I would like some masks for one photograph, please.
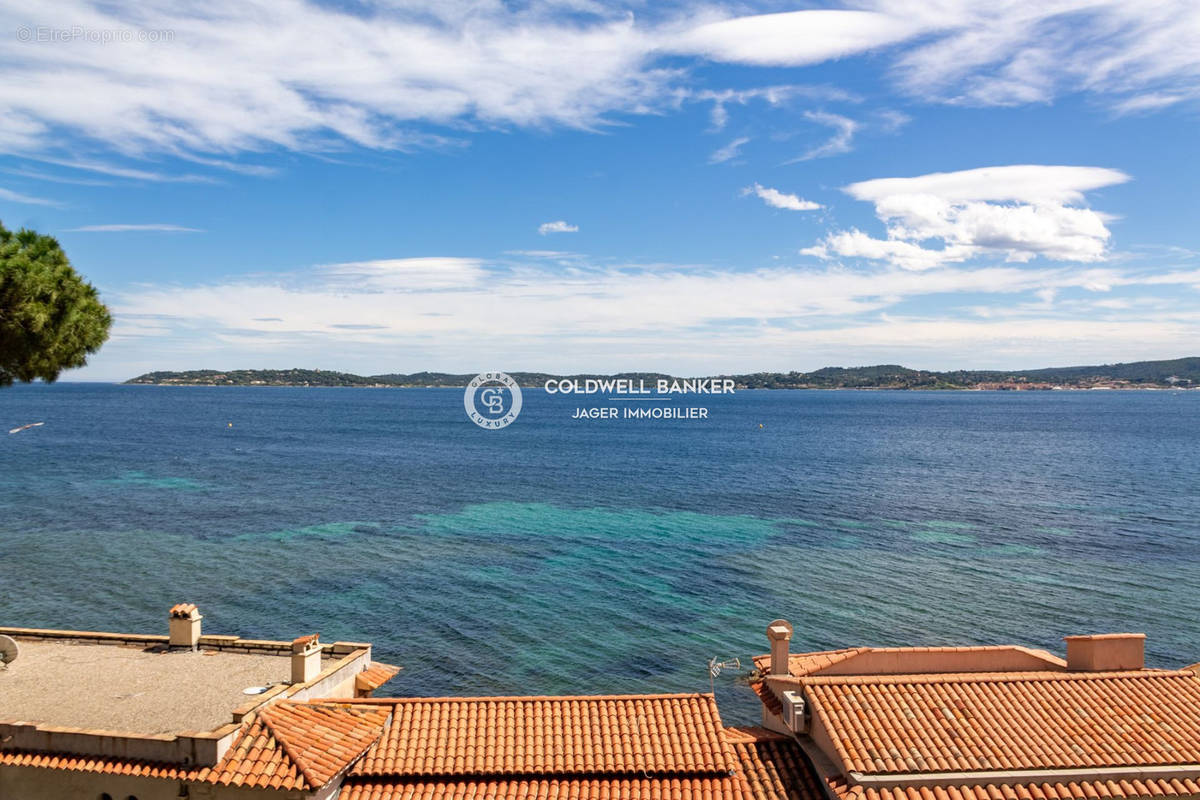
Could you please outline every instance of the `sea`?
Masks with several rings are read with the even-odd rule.
[[[241,387],[172,387],[58,383],[0,389],[0,625],[162,633],[169,605],[187,600],[201,606],[206,632],[285,640],[318,631],[323,640],[372,641],[376,659],[404,667],[385,692],[396,695],[567,694],[715,691],[726,723],[753,723],[759,706],[744,681],[752,656],[766,651],[765,627],[778,617],[794,623],[794,651],[865,645],[1025,644],[1062,653],[1064,634],[1145,631],[1148,664],[1171,668],[1200,662],[1200,391],[908,392],[878,391],[751,391],[686,399],[709,410],[706,419],[573,419],[581,398],[526,389],[519,419],[502,430],[482,430],[466,417],[461,390]],[[34,422],[46,423],[10,436],[7,429]]]

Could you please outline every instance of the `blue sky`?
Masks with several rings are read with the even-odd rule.
[[[360,372],[517,370],[714,372],[798,369],[887,362],[927,368],[1012,368],[1196,355],[1200,321],[1196,127],[1200,81],[1200,7],[1192,2],[923,2],[867,0],[855,4],[500,2],[365,2],[339,5],[258,0],[198,4],[61,2],[50,8],[0,1],[6,33],[0,43],[0,222],[53,234],[115,312],[113,338],[73,379],[123,379],[150,369],[312,367]]]

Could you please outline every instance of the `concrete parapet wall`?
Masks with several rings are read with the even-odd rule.
[[[141,734],[118,731],[77,728],[40,724],[33,722],[0,722],[0,739],[5,739],[5,748],[12,749],[102,756],[123,759],[185,765],[214,765],[231,745],[239,729],[237,724],[231,723],[209,732],[183,732],[176,734]]]
[[[169,646],[169,636],[66,630],[8,627],[0,627],[0,635],[10,636],[19,642],[23,639],[34,640],[38,639],[77,642],[81,643],[152,647],[156,645]],[[291,641],[247,639],[232,635],[201,635],[198,642],[200,649],[271,655],[291,656]],[[360,650],[370,651],[370,643],[342,642],[321,644],[323,657],[345,656]]]

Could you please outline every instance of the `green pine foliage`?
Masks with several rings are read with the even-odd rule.
[[[48,382],[56,380],[62,370],[84,366],[89,354],[96,352],[108,337],[111,321],[108,309],[101,303],[97,291],[73,269],[66,255],[55,239],[29,230],[10,231],[0,224],[0,386],[9,386],[15,381],[30,382],[39,378]]]

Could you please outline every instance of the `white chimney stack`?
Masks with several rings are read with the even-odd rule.
[[[318,638],[319,634],[313,634],[295,639],[292,644],[291,669],[291,682],[294,684],[310,682],[318,676],[321,670],[320,663],[322,648]]]
[[[189,603],[180,603],[172,607],[169,612],[169,647],[185,647],[195,650],[198,646],[201,635],[201,616],[196,605]]]
[[[770,675],[789,675],[789,645],[793,630],[793,626],[785,620],[777,619],[769,624],[766,631],[770,644]]]

